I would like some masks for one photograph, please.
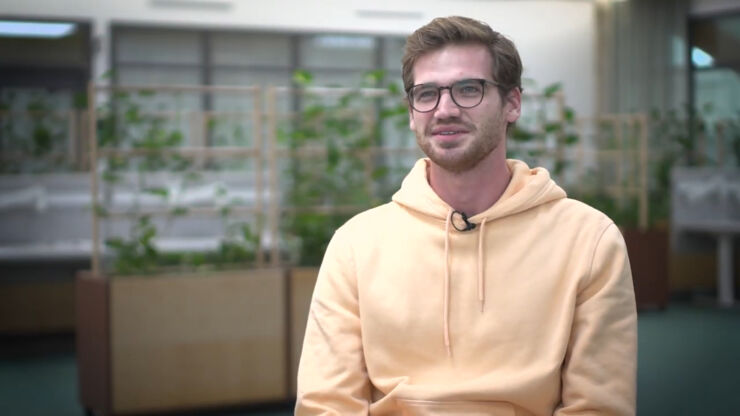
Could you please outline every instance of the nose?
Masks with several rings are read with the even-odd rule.
[[[451,94],[449,89],[440,91],[440,97],[439,102],[434,114],[436,118],[442,119],[459,116],[460,113],[460,109],[457,105],[452,99]]]

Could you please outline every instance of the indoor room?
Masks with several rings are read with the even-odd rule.
[[[684,415],[730,415],[740,407],[740,141],[740,4],[731,0],[478,0],[382,1],[104,0],[0,0],[0,415],[257,415],[320,414],[321,400],[355,388],[334,414],[565,414],[605,406],[595,414]],[[411,41],[437,17],[473,18],[512,43],[520,60],[515,84],[474,74],[478,60],[465,46],[484,52],[495,73],[513,61],[473,39],[436,46]],[[464,170],[444,163],[466,139],[481,156]],[[518,185],[522,168],[551,185],[525,199]],[[469,176],[481,167],[500,168],[506,177]],[[479,209],[462,197],[481,198],[498,186],[495,196]],[[487,147],[483,135],[495,130],[502,140]]]

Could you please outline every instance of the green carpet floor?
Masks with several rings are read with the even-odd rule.
[[[690,306],[686,304],[671,304],[665,311],[641,311],[639,319],[638,396],[638,416],[723,415],[740,415],[740,308],[722,310],[711,307]],[[7,345],[0,348],[0,416],[68,416],[85,414],[77,401],[76,368],[73,347],[68,336],[67,340],[47,342],[43,345],[21,346],[14,340],[15,346],[8,346],[9,339],[0,340]],[[272,416],[292,414],[288,405],[279,408],[234,410],[204,413],[208,415],[255,415]]]
[[[638,415],[670,415],[674,416],[689,415],[705,416],[740,415],[740,309],[721,310],[710,307],[691,307],[680,305],[672,305],[665,311],[642,312],[639,316],[638,391]]]

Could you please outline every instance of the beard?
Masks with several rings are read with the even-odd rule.
[[[505,127],[502,129],[503,121],[501,115],[497,114],[485,119],[480,125],[465,122],[458,118],[453,118],[439,121],[435,124],[454,125],[464,127],[467,132],[464,137],[457,141],[451,142],[438,142],[434,140],[432,132],[435,125],[430,123],[423,131],[415,130],[417,143],[421,149],[433,163],[452,173],[460,173],[473,169],[495,149],[501,144],[505,135]]]

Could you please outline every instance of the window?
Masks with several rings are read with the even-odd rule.
[[[696,133],[694,138],[697,143],[699,158],[698,162],[716,163],[721,165],[732,163],[733,153],[732,149],[740,148],[733,140],[740,131],[736,131],[740,125],[740,14],[735,14],[691,19],[690,24],[690,47],[692,98],[695,119],[705,122],[706,130],[700,137]]]
[[[0,155],[0,172],[9,173],[78,169],[83,168],[85,154],[75,133],[80,130],[80,121],[70,110],[84,107],[86,85],[90,72],[90,27],[87,23],[71,21],[0,20]]]

